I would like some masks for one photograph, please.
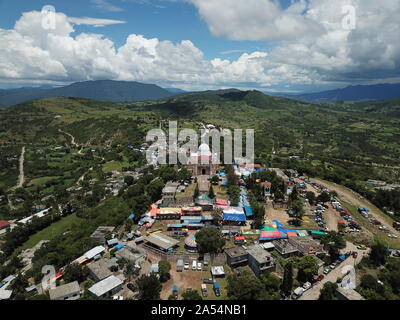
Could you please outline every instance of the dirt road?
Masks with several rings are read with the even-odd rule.
[[[389,232],[396,235],[400,238],[400,232],[394,229],[392,223],[393,225],[393,220],[382,212],[375,206],[366,199],[359,194],[345,187],[332,182],[329,182],[317,179],[312,179],[317,183],[331,190],[335,190],[337,193],[339,198],[346,202],[347,202],[357,207],[361,206],[369,208],[372,215],[375,219],[381,222],[381,223],[389,228]]]
[[[351,256],[349,257],[327,275],[326,274],[324,279],[316,284],[310,289],[303,294],[298,300],[318,300],[320,293],[320,291],[323,287],[325,283],[329,281],[336,284],[337,279],[345,276],[350,267],[354,267],[361,262],[364,255],[367,255],[368,251],[364,250],[358,250],[354,244],[347,242],[347,247],[343,251],[343,253],[349,251],[355,251],[358,253],[358,257],[355,259]]]

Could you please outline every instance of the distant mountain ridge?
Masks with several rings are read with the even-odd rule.
[[[58,97],[70,97],[92,99],[115,102],[153,100],[167,98],[174,94],[154,84],[145,84],[137,82],[105,80],[99,80],[97,81],[89,81],[73,83],[67,86],[47,89],[42,87],[38,88],[25,88],[5,90],[0,90],[0,105],[9,106],[33,100]]]
[[[284,96],[289,98],[298,100],[306,102],[323,102],[346,101],[380,100],[395,98],[400,97],[400,83],[395,84],[385,84],[367,85],[363,85],[349,86],[344,88],[314,93],[308,93],[296,95],[283,94],[279,94],[279,96]]]

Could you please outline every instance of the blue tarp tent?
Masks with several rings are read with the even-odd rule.
[[[132,220],[134,220],[135,216],[135,214],[131,214],[128,218]]]
[[[246,216],[253,216],[253,212],[251,206],[244,206],[244,210],[246,214]]]
[[[124,248],[124,245],[120,244],[118,244],[114,246],[113,249],[115,249],[119,250]]]
[[[223,220],[228,221],[241,222],[245,222],[246,220],[245,214],[236,214],[224,213],[223,216]]]

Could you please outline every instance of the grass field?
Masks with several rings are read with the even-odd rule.
[[[47,182],[60,178],[59,176],[47,176],[49,177],[44,177],[33,179],[28,183],[28,186],[38,186],[46,183]]]
[[[52,224],[48,227],[38,232],[30,237],[28,241],[23,244],[19,249],[23,249],[24,250],[32,247],[36,245],[39,241],[44,240],[51,240],[57,236],[69,230],[74,223],[78,223],[82,220],[75,215],[77,214],[72,214]]]

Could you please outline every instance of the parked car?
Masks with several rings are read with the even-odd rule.
[[[326,267],[326,269],[325,267],[323,273],[326,275],[330,273],[332,269],[330,267]]]
[[[127,286],[128,289],[134,292],[136,291],[136,288],[134,284],[130,283],[128,283]]]
[[[303,288],[305,292],[306,291],[312,287],[312,284],[309,282],[307,282],[303,284]]]
[[[358,252],[355,251],[352,253],[352,256],[355,260],[358,256]]]
[[[201,288],[202,294],[203,297],[207,297],[208,296],[207,287],[205,284],[201,284]]]
[[[304,288],[300,287],[299,287],[295,289],[292,295],[292,299],[297,299],[305,292]]]
[[[184,270],[189,270],[190,268],[190,267],[189,263],[185,263],[184,266]]]
[[[214,282],[212,278],[204,278],[203,281],[204,284],[213,284]]]
[[[364,245],[359,245],[358,244],[357,249],[362,250],[367,250],[367,247]]]
[[[218,282],[214,282],[213,284],[213,288],[214,290],[215,296],[219,297],[221,295],[220,291],[220,287]]]
[[[398,238],[398,236],[393,234],[388,234],[388,237],[393,238]]]
[[[202,271],[202,264],[201,263],[197,263],[197,271]]]
[[[314,279],[317,281],[322,281],[324,279],[324,275],[322,274],[319,275],[319,276]]]
[[[197,269],[197,262],[195,259],[192,263],[192,270],[196,271]]]
[[[333,263],[329,266],[331,270],[335,269],[336,265],[337,264]]]

